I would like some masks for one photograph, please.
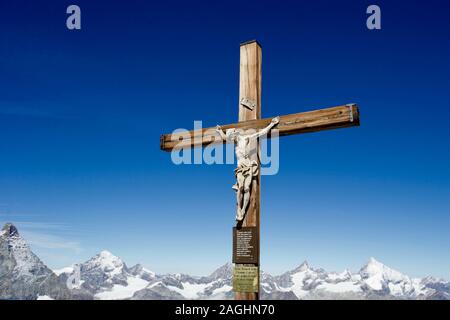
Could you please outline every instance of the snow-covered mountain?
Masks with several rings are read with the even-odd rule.
[[[61,280],[66,282],[75,291],[90,295],[97,299],[124,299],[131,298],[136,291],[143,289],[154,279],[155,274],[139,265],[129,268],[126,265],[121,259],[108,251],[104,250],[86,262],[59,270],[54,270]]]
[[[131,299],[135,300],[150,299],[231,299],[233,296],[231,283],[232,269],[232,265],[228,263],[214,271],[211,275],[204,277],[194,277],[184,274],[156,275],[153,281],[145,288],[135,293]]]
[[[261,277],[261,299],[281,299],[288,300],[305,299],[450,299],[450,282],[430,277],[419,279],[411,278],[382,264],[372,257],[368,263],[355,273],[345,270],[339,273],[326,271],[319,268],[312,268],[306,261],[298,267],[281,275],[275,276],[262,272]],[[97,299],[167,300],[172,299],[232,299],[232,264],[228,263],[222,266],[208,276],[200,277],[195,277],[185,274],[172,274],[158,275],[139,266],[129,268],[118,258],[104,250],[98,255],[81,265],[81,287],[86,289]]]
[[[70,299],[74,297],[65,285],[31,250],[14,225],[8,223],[0,230],[0,299],[36,299],[40,297],[48,297],[54,299]]]
[[[232,264],[228,263],[220,267],[208,276],[196,277],[185,274],[156,274],[138,264],[130,268],[118,257],[107,251],[103,251],[85,262],[51,272],[30,250],[24,239],[20,237],[16,228],[8,223],[0,232],[0,299],[8,298],[21,299],[130,299],[135,300],[156,299],[160,300],[175,299],[232,299]],[[450,282],[430,277],[419,279],[411,278],[371,258],[358,272],[343,271],[339,273],[326,271],[320,268],[313,268],[306,261],[295,269],[276,276],[261,272],[261,299],[268,299],[446,299],[450,300]]]
[[[300,267],[276,277],[268,277],[262,280],[262,289],[266,296],[270,298],[275,294],[275,298],[280,292],[292,292],[299,299],[434,299],[438,298],[446,299],[450,299],[450,290],[443,288],[449,283],[442,280],[432,279],[425,281],[422,279],[414,279],[388,267],[371,257],[369,262],[356,273],[352,273],[346,269],[342,273],[328,272],[322,269],[315,269],[311,267],[305,261]]]

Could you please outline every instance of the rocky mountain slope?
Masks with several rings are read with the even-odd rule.
[[[40,297],[48,297],[54,299],[69,299],[73,298],[72,294],[63,282],[32,252],[26,242],[20,235],[16,227],[11,224],[7,224],[0,230],[0,299],[36,299]]]

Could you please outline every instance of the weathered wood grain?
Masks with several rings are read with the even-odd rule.
[[[239,102],[244,98],[256,102],[255,106],[252,110],[241,104],[239,106],[239,122],[244,123],[253,121],[257,121],[261,119],[261,100],[262,54],[261,46],[255,41],[240,45],[240,63]],[[257,251],[258,263],[253,266],[258,267],[258,288],[260,284],[259,274],[260,256],[259,249],[260,245],[259,241],[260,223],[260,172],[254,179],[251,188],[251,196],[247,212],[242,223],[243,227],[257,227]],[[259,300],[259,292],[249,293],[235,292],[235,300]],[[249,143],[254,143],[248,148],[255,148],[256,152],[251,155],[251,158],[259,163],[259,157],[260,150],[258,141],[254,140]]]
[[[279,135],[282,136],[314,132],[347,127],[359,126],[360,122],[359,117],[359,110],[357,104],[349,104],[329,108],[280,116],[280,123],[274,128],[279,130]],[[175,147],[180,148],[200,146],[208,145],[212,143],[225,143],[215,131],[215,126],[198,130],[189,131],[186,135],[174,134],[165,134],[161,136],[160,143],[160,149],[167,151],[171,151]],[[231,128],[235,128],[243,130],[258,130],[262,129],[268,125],[272,118],[260,119],[254,118],[256,112],[260,112],[260,100],[258,100],[257,107],[252,111],[242,106],[239,107],[240,122],[221,126],[225,130]],[[242,119],[250,119],[250,115],[254,117],[252,120],[240,120]]]

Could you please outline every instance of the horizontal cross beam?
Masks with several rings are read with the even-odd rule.
[[[317,110],[281,116],[279,124],[273,129],[278,129],[279,136],[307,133],[346,127],[359,126],[359,111],[356,104],[349,104],[340,106]],[[225,143],[215,131],[215,128],[204,128],[200,130],[193,130],[183,134],[165,134],[160,137],[160,146],[161,150],[170,151],[176,147],[181,148],[202,146],[214,143]],[[222,126],[223,130],[234,128],[244,130],[259,130],[265,128],[271,121],[270,117],[265,119],[245,121]]]

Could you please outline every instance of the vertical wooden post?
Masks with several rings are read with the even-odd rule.
[[[258,42],[254,41],[244,43],[240,45],[240,70],[239,93],[239,122],[243,121],[261,119],[261,88],[262,66],[262,49]],[[241,226],[251,226],[257,228],[258,242],[257,241],[258,262],[256,265],[258,268],[258,288],[260,284],[259,274],[260,256],[259,244],[260,228],[260,173],[252,183],[251,197],[247,213]],[[259,292],[248,293],[235,292],[235,300],[259,300]],[[256,104],[253,110],[241,104],[242,99],[248,99],[254,101]],[[257,152],[251,155],[252,159],[257,161],[260,165],[259,156],[259,143],[256,141],[255,149]]]

